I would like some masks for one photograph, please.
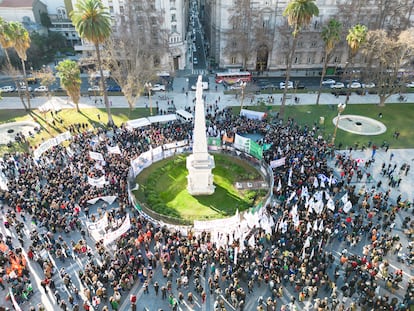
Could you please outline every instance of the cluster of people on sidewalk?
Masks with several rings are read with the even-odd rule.
[[[380,188],[356,188],[354,182],[370,171],[348,155],[337,153],[318,133],[316,127],[297,125],[293,119],[275,124],[237,117],[228,110],[219,111],[212,107],[208,116],[209,128],[218,136],[232,137],[236,133],[256,133],[262,136],[261,143],[272,145],[264,154],[264,161],[283,160],[283,165],[274,168],[275,187],[273,191],[275,203],[264,208],[262,213],[276,224],[268,231],[258,226],[251,228],[247,238],[243,239],[235,232],[226,232],[219,237],[227,243],[218,243],[219,238],[208,232],[183,232],[153,223],[129,205],[127,183],[130,161],[151,147],[192,138],[192,125],[179,122],[131,130],[123,127],[110,129],[83,130],[79,127],[68,148],[57,146],[43,154],[38,160],[27,154],[6,155],[2,164],[2,171],[8,179],[8,190],[1,193],[11,232],[18,223],[33,224],[29,245],[22,241],[13,241],[10,249],[25,250],[29,258],[38,262],[44,273],[41,285],[46,293],[49,288],[61,310],[117,310],[137,281],[144,286],[144,294],[160,295],[176,311],[181,303],[193,306],[205,303],[208,296],[214,297],[214,310],[229,310],[228,303],[238,310],[244,310],[254,299],[257,310],[300,310],[303,304],[313,305],[314,310],[407,310],[414,307],[414,281],[389,265],[387,258],[398,254],[401,242],[393,231],[396,217],[404,216],[413,209],[408,205],[402,207],[390,198],[391,190],[385,192]],[[92,244],[80,217],[100,219],[104,214],[108,215],[109,226],[120,223],[129,213],[131,221],[131,229],[116,241],[116,251],[111,251],[98,241]],[[79,289],[65,270],[54,271],[52,260],[41,255],[44,249],[54,258],[62,260],[85,256],[90,259],[78,275],[82,285]],[[105,196],[117,196],[119,208],[90,214],[88,200]],[[57,272],[72,295],[66,301],[56,290],[52,280]],[[89,184],[87,179],[103,177],[110,183],[100,188]],[[99,152],[105,155],[105,160],[99,164],[89,157],[89,151]],[[82,238],[78,241],[65,242],[73,231],[81,231]],[[153,274],[161,271],[165,283],[153,282]],[[122,154],[108,154],[108,146],[119,146]],[[260,286],[267,288],[268,297],[257,297],[254,293],[261,292]],[[403,281],[405,289],[403,298],[396,295]],[[338,245],[347,247],[340,252],[334,252]],[[45,234],[39,234],[34,228],[44,228]],[[329,163],[336,163],[337,174]],[[3,278],[3,283],[12,282],[10,278]],[[363,252],[357,253],[358,246],[363,246]],[[206,284],[201,281],[204,276],[208,280]],[[409,221],[406,226],[414,226]]]

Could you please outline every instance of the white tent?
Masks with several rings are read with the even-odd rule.
[[[151,124],[154,123],[165,123],[178,120],[177,119],[177,116],[174,114],[165,114],[167,115],[163,115],[151,116],[147,118]]]
[[[136,119],[127,121],[126,123],[126,127],[129,129],[139,128],[147,126],[151,124],[151,122],[146,118],[139,118],[141,119]]]
[[[43,113],[45,113],[49,111],[59,111],[65,108],[73,108],[73,105],[69,103],[68,102],[66,99],[63,99],[59,97],[51,97],[48,101],[43,104],[44,105],[39,106],[38,110]]]
[[[260,120],[264,119],[266,117],[266,113],[262,112],[254,111],[253,110],[241,109],[240,114],[240,116],[244,116],[249,119]]]

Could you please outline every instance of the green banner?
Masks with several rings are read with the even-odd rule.
[[[250,139],[250,147],[249,154],[256,158],[260,160],[263,158],[263,150],[262,146],[261,146],[254,141]]]
[[[220,138],[212,137],[208,137],[207,140],[208,146],[217,146],[217,147],[221,146],[221,140]]]
[[[263,151],[266,151],[270,149],[273,144],[271,142],[270,144],[264,143],[263,146]]]

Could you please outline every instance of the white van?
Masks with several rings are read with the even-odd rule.
[[[177,110],[176,113],[177,119],[181,121],[182,122],[193,122],[194,120],[194,118],[192,114],[184,110]]]

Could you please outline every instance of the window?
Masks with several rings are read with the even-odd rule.
[[[231,64],[236,64],[236,58],[237,57],[233,56],[231,58]]]
[[[317,46],[317,42],[316,41],[312,41],[311,43],[311,47],[313,47],[313,48]]]
[[[177,33],[177,25],[172,25],[171,28],[171,32],[175,33],[176,31]]]
[[[124,7],[123,6],[119,6],[120,14],[124,14]]]
[[[109,10],[111,14],[114,13],[114,7],[113,6],[109,6]]]
[[[176,14],[171,14],[171,20],[172,22],[176,22]]]

